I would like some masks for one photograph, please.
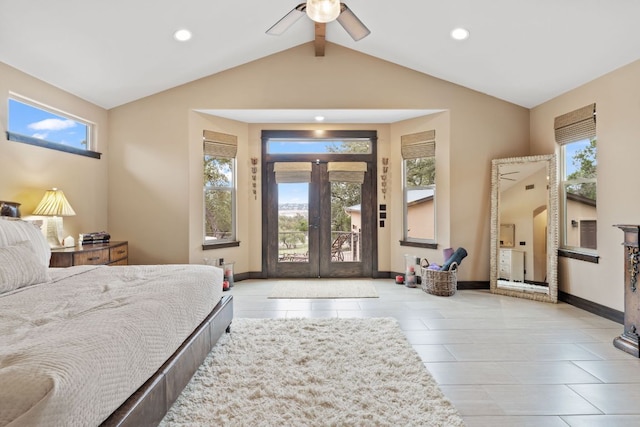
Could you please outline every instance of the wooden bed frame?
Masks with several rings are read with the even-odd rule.
[[[104,427],[123,426],[157,426],[160,422],[223,333],[230,332],[230,327],[233,317],[233,298],[230,294],[222,298],[212,311],[176,351],[158,370],[151,378],[147,381],[100,425]]]

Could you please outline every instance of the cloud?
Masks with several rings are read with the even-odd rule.
[[[48,133],[35,133],[31,135],[35,138],[42,139],[46,139],[48,135]]]
[[[57,119],[50,118],[29,124],[28,128],[39,131],[57,131],[66,129],[71,128],[76,126],[76,122],[72,120],[68,119],[67,120]]]

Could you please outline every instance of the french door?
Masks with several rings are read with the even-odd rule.
[[[369,157],[338,154],[326,154],[311,156],[305,154],[281,156],[267,155],[263,167],[263,196],[265,212],[263,226],[263,241],[264,261],[268,277],[288,277],[307,278],[330,277],[372,277],[377,256],[375,218],[376,195],[375,163]],[[293,179],[284,179],[281,170],[295,170]],[[347,170],[353,170],[355,165],[357,172],[343,172]]]

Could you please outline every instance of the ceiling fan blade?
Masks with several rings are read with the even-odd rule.
[[[266,34],[275,35],[281,35],[296,22],[305,14],[306,3],[302,3],[298,5],[266,31]]]
[[[348,6],[341,2],[341,12],[337,19],[337,20],[347,32],[355,40],[353,41],[358,41],[370,34],[370,31],[351,10]]]

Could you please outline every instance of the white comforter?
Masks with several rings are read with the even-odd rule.
[[[160,266],[85,266],[50,270],[51,282],[19,289],[0,296],[0,426],[94,426],[102,422],[157,370],[221,299],[222,270],[216,267],[193,265],[164,265]]]

